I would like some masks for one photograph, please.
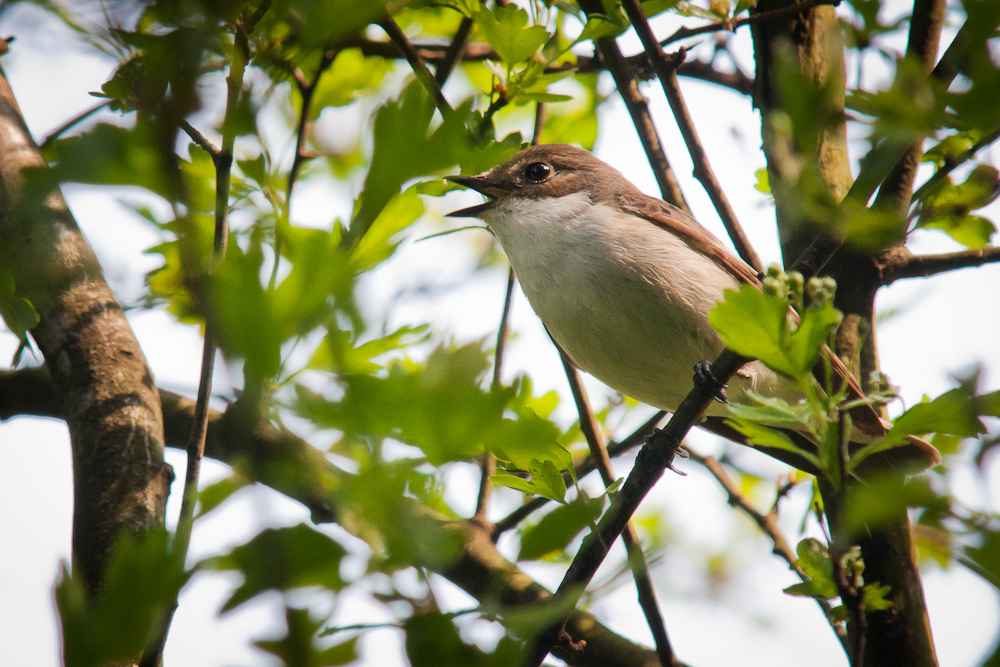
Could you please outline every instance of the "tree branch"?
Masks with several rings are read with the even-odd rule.
[[[744,95],[752,95],[754,81],[741,72],[724,72],[714,69],[708,61],[691,61],[683,63],[677,70],[678,75],[702,80],[729,88]],[[334,48],[358,48],[364,55],[393,59],[401,57],[401,51],[393,42],[352,37],[338,42]],[[576,63],[553,64],[545,69],[546,74],[571,70],[583,73],[611,69],[603,56],[593,57],[580,55]],[[622,56],[624,70],[643,80],[651,79],[653,74],[645,54],[640,53],[629,57]],[[447,46],[423,43],[410,46],[425,63],[440,65],[447,57]],[[466,61],[500,60],[499,56],[487,43],[473,42],[466,46],[461,60]]]
[[[627,552],[627,558],[636,586],[639,603],[653,637],[660,664],[669,667],[680,664],[676,659],[668,637],[665,622],[660,611],[647,562],[634,526],[630,520],[621,536]],[[608,451],[605,446],[587,396],[576,370],[563,350],[553,341],[559,352],[578,412],[580,426],[590,449],[591,455],[601,475],[605,488],[611,487],[615,480]]]
[[[618,443],[612,443],[606,447],[610,457],[614,458],[628,451],[643,443],[648,437],[654,433],[656,427],[667,414],[663,411],[657,411],[653,416],[631,434]],[[492,534],[495,542],[503,532],[513,528],[535,511],[543,507],[551,501],[547,498],[539,496],[528,501],[494,524]],[[575,466],[574,474],[577,479],[581,479],[596,469],[597,465],[593,456],[589,456]],[[564,477],[568,484],[572,482],[572,478],[567,473]]]
[[[979,151],[1000,139],[1000,128],[998,128],[982,138],[966,151],[940,168],[913,193],[912,200],[919,200],[934,190],[958,167],[972,159]]]
[[[683,49],[675,56],[668,60],[658,43],[638,0],[623,0],[623,7],[638,34],[659,78],[660,82],[694,164],[694,175],[702,184],[719,214],[736,249],[744,261],[759,272],[763,271],[761,261],[749,241],[712,169],[697,133],[694,123],[686,106],[676,78],[676,66],[685,59]]]
[[[72,547],[75,571],[93,596],[99,593],[108,554],[122,531],[138,535],[163,525],[165,505],[173,472],[163,460],[163,428],[159,397],[141,349],[122,310],[105,281],[98,262],[55,184],[40,187],[51,172],[27,129],[7,79],[0,70],[0,263],[13,279],[16,295],[30,302],[40,319],[30,332],[45,358],[52,363],[55,380],[51,390],[68,424],[73,454],[74,500]]]
[[[934,67],[938,51],[941,31],[947,0],[914,0],[913,11],[911,18],[906,58],[919,62],[923,72],[929,74]],[[914,180],[923,154],[922,147],[924,136],[915,139],[905,151],[895,166],[880,186],[874,207],[894,211],[903,218],[910,206]]]
[[[436,68],[435,75],[435,80],[439,88],[443,88],[454,67],[461,62],[464,56],[473,25],[473,19],[464,16],[449,47],[444,53]]]
[[[46,149],[66,132],[81,122],[85,120],[94,114],[110,105],[111,100],[109,99],[95,105],[79,113],[66,121],[50,132],[43,141],[40,148],[43,152]]]
[[[663,199],[689,213],[691,212],[675,174],[670,164],[650,113],[647,101],[638,88],[632,69],[624,58],[614,39],[598,39],[595,45],[612,76],[629,113],[660,190]],[[581,0],[581,8],[588,13],[602,13],[604,10],[599,0]]]
[[[766,514],[761,513],[741,492],[739,488],[718,461],[712,457],[706,457],[688,449],[689,457],[707,469],[727,493],[727,502],[731,506],[742,511],[754,521],[760,529],[773,543],[772,553],[785,560],[791,570],[795,572],[804,583],[810,578],[801,566],[797,555],[780,530],[777,523],[777,513],[778,501],[783,494],[780,490],[772,509]],[[831,604],[823,598],[814,598],[843,646],[846,640],[846,634],[843,628],[833,621]]]
[[[898,280],[921,277],[926,278],[941,273],[958,269],[976,267],[1000,261],[1000,247],[992,246],[951,253],[931,255],[914,255],[908,251],[892,254],[881,262],[882,285],[887,286]]]

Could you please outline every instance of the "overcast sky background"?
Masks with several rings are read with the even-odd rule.
[[[814,603],[782,595],[781,588],[795,581],[761,535],[728,509],[716,484],[693,465],[680,463],[689,477],[666,476],[643,505],[640,515],[664,517],[686,552],[668,551],[653,576],[677,655],[693,665],[744,664],[839,666],[847,663]],[[19,418],[0,424],[0,568],[0,649],[5,663],[49,667],[61,664],[51,585],[70,550],[72,479],[67,430],[60,421]],[[953,374],[984,364],[984,390],[1000,387],[997,300],[1000,289],[1000,266],[995,265],[934,278],[901,282],[879,293],[880,312],[900,311],[878,327],[883,366],[909,404],[953,387]],[[443,200],[426,200],[431,210],[388,266],[376,272],[363,288],[374,302],[383,303],[411,284],[424,282],[452,288],[433,298],[415,295],[393,314],[392,325],[433,320],[437,332],[461,342],[495,336],[507,274],[502,267],[468,278],[477,256],[466,233],[419,243],[412,241],[442,228],[438,214],[478,200],[473,193],[454,193]],[[2,62],[31,130],[39,141],[67,118],[95,103],[87,93],[99,89],[116,65],[76,45],[70,32],[32,7],[16,5],[0,12],[0,34],[17,37]],[[711,160],[752,241],[766,262],[779,258],[769,198],[753,189],[755,171],[764,166],[757,115],[747,98],[682,78],[682,85]],[[165,656],[168,666],[274,665],[274,660],[249,646],[252,640],[281,635],[280,598],[266,595],[220,618],[215,613],[239,580],[232,575],[198,574],[184,592]],[[997,592],[960,566],[944,570],[932,565],[922,571],[941,667],[972,667],[994,644],[1000,613]],[[160,237],[114,201],[121,196],[136,200],[134,190],[72,186],[64,189],[75,216],[100,257],[108,278],[123,304],[141,295],[143,274],[157,265],[157,257],[140,254]],[[267,489],[252,487],[195,527],[192,558],[221,553],[267,526],[290,525],[309,518],[303,507]],[[160,386],[194,394],[201,348],[197,329],[176,324],[164,312],[133,310],[129,317]],[[569,396],[558,358],[523,296],[516,296],[512,317],[514,336],[505,360],[504,379],[530,371],[538,393],[552,389]],[[603,108],[597,153],[649,193],[658,192],[623,106],[616,94]],[[720,236],[726,237],[706,195],[690,174],[690,164],[659,87],[646,85],[655,120],[697,217]],[[596,601],[592,608],[616,632],[652,644],[630,583]],[[345,189],[313,185],[296,195],[295,221],[322,224],[350,212],[351,201]],[[704,596],[703,562],[725,546],[734,533],[741,536],[742,568],[731,575],[736,583],[714,601]],[[402,633],[388,628],[363,635],[364,665],[402,666]],[[341,598],[331,624],[390,621],[383,608],[368,602],[361,586]],[[448,497],[457,509],[472,514],[477,480],[470,466],[453,466]],[[324,115],[316,132],[333,142],[352,124],[362,131],[366,120],[349,112]],[[984,511],[997,511],[996,493],[970,477],[960,490],[961,500]],[[960,249],[940,233],[920,232],[910,243],[915,252],[934,253]],[[455,610],[472,606],[472,600],[440,578],[434,578],[435,593]],[[336,527],[325,527],[353,548],[348,570],[362,571],[366,547]],[[469,621],[465,632],[487,646],[499,630],[486,621]],[[764,472],[782,469],[765,457],[740,449],[735,455],[750,468]],[[792,532],[808,499],[797,492],[785,507],[786,530]],[[562,569],[540,564],[525,568],[545,584],[557,586]],[[699,433],[691,438],[700,452],[719,453],[721,444]],[[227,474],[224,466],[207,461],[202,478],[207,484]],[[0,359],[9,359],[17,345],[12,335],[0,333]],[[233,381],[223,364],[216,372],[216,391],[226,393]],[[606,399],[607,390],[588,377],[587,385],[596,403]],[[510,509],[513,496],[500,495],[493,510],[498,517]],[[184,468],[184,455],[168,449],[167,458],[177,471]],[[734,43],[747,54],[750,34],[744,28]],[[617,475],[626,475],[632,464],[628,456],[616,463]],[[179,506],[177,484],[168,510],[173,521]],[[568,423],[573,417],[570,401],[556,414]],[[627,53],[638,51],[638,40],[621,40]],[[879,76],[877,59],[865,66],[870,77]],[[669,21],[656,24],[661,35],[673,30]],[[986,213],[996,222],[1000,209],[995,204]],[[101,113],[95,120],[115,121],[115,114]],[[462,84],[457,82],[446,92],[458,96]],[[989,162],[997,164],[1000,153],[994,147]]]

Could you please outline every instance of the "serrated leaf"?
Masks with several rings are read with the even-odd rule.
[[[709,314],[709,320],[729,348],[745,356],[759,359],[774,370],[790,377],[798,379],[810,374],[819,357],[821,345],[841,319],[841,314],[828,303],[816,308],[808,308],[802,313],[798,327],[793,332],[789,326],[789,310],[787,302],[782,297],[765,295],[751,285],[742,285],[738,291],[726,290],[724,299]]]
[[[349,104],[363,95],[369,94],[378,88],[385,76],[391,69],[391,65],[381,58],[364,56],[359,48],[348,48],[340,51],[329,67],[320,77],[313,93],[310,115],[311,120],[316,120],[326,107],[339,107]]]
[[[345,585],[339,574],[339,564],[347,551],[334,540],[304,524],[286,528],[266,529],[245,544],[235,548],[228,554],[209,559],[203,563],[206,569],[239,571],[244,577],[244,582],[231,596],[221,610],[228,611],[268,590],[288,590],[310,586],[318,586],[337,591]]]
[[[607,39],[611,39],[619,36],[629,27],[627,22],[612,16],[597,14],[590,14],[582,32],[576,41]]]
[[[580,497],[570,503],[557,507],[546,515],[535,525],[526,530],[521,537],[521,548],[518,556],[519,560],[532,560],[539,559],[553,552],[563,550],[580,532],[589,527],[600,515],[603,505],[602,499],[592,499]]]
[[[164,614],[174,606],[177,594],[189,576],[170,547],[170,536],[162,529],[151,532],[139,540],[126,532],[116,543],[109,556],[101,587],[101,596],[95,600],[89,593],[89,584],[84,582],[78,567],[71,576],[65,566],[55,591],[61,624],[64,656],[66,667],[90,667],[132,661],[147,647],[160,631]]]
[[[512,4],[496,7],[493,11],[482,10],[475,13],[476,23],[485,38],[505,63],[511,67],[530,58],[545,43],[550,35],[543,26],[527,26],[528,16],[526,11]]]
[[[745,419],[735,418],[726,422],[746,437],[749,443],[756,446],[767,447],[790,452],[808,461],[817,469],[823,469],[818,456],[797,446],[784,434],[780,431]]]

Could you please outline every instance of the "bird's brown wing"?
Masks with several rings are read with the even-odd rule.
[[[618,196],[618,203],[625,212],[643,219],[665,230],[681,239],[694,250],[707,256],[739,282],[760,286],[760,281],[756,271],[723,245],[720,240],[687,213],[678,208],[658,199],[639,193],[624,193]]]
[[[731,251],[716,237],[684,211],[661,200],[639,193],[623,193],[618,196],[618,202],[624,211],[649,222],[681,239],[693,249],[708,257],[740,283],[745,283],[760,288],[761,282],[757,272]],[[886,423],[872,405],[860,404],[851,409],[850,413],[854,427],[869,438],[880,438],[887,432]],[[846,381],[851,399],[863,397],[864,393],[857,380],[835,354],[824,345],[823,351],[833,375],[833,386],[838,387]],[[922,460],[925,466],[933,466],[940,462],[940,455],[931,444],[912,436],[909,441],[910,458]],[[815,371],[818,379],[825,385],[825,363],[819,362]]]

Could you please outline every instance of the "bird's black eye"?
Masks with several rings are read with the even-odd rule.
[[[548,164],[541,162],[536,162],[528,165],[525,170],[525,176],[529,181],[537,183],[544,181],[551,173],[552,169]]]

